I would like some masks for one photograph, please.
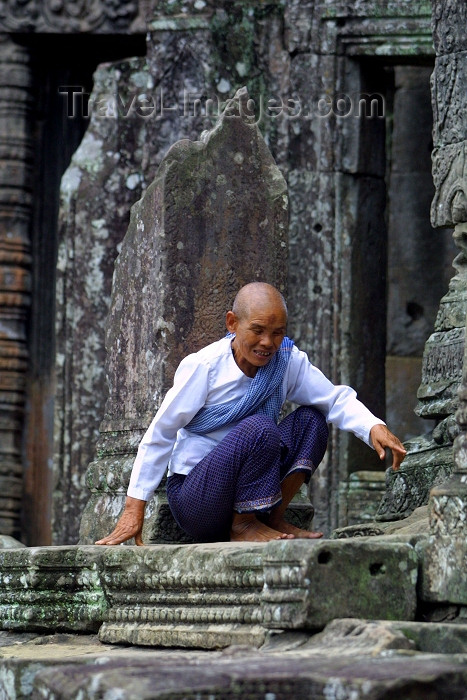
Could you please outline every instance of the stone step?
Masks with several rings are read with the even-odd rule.
[[[417,601],[418,557],[410,539],[400,541],[382,537],[339,540],[293,540],[264,543],[228,543],[110,547],[84,546],[11,549],[0,551],[0,585],[3,591],[0,606],[0,627],[5,630],[40,631],[98,631],[102,642],[160,646],[220,648],[239,643],[261,646],[269,630],[319,630],[334,618],[357,617],[393,620],[415,620]]]
[[[243,645],[219,651],[183,650],[107,645],[100,643],[95,635],[70,634],[36,635],[29,633],[0,632],[0,697],[10,700],[105,697],[123,700],[159,698],[171,699],[209,697],[222,699],[227,697],[272,698],[287,700],[292,697],[317,698],[348,698],[374,700],[392,697],[439,700],[464,698],[467,678],[467,625],[337,619],[328,624],[321,633],[293,632],[272,633],[259,651]]]
[[[327,699],[384,700],[388,698],[410,698],[414,700],[446,700],[464,700],[467,677],[467,665],[464,658],[423,655],[405,656],[397,654],[385,657],[357,656],[350,658],[335,656],[310,657],[287,655],[266,657],[250,652],[249,656],[205,662],[185,662],[182,667],[179,661],[159,663],[155,660],[136,661],[114,660],[98,666],[63,666],[41,672],[35,680],[34,699],[117,697],[121,700],[152,700],[159,698],[166,700],[179,700],[183,698],[209,698],[213,700],[224,700],[228,698],[247,698],[251,700]]]

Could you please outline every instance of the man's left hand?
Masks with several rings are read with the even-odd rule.
[[[381,460],[385,459],[385,449],[388,448],[392,451],[393,458],[392,467],[393,470],[398,470],[407,452],[398,438],[393,434],[389,430],[384,424],[376,424],[370,431],[370,435],[372,443]]]

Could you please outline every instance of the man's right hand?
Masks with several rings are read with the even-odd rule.
[[[142,531],[144,519],[144,513],[146,501],[137,499],[127,496],[124,510],[118,521],[116,526],[112,533],[100,540],[95,542],[96,545],[117,545],[134,537],[136,545],[140,546],[143,545],[142,536]]]

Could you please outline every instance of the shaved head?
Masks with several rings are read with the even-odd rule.
[[[274,287],[268,283],[260,282],[252,282],[242,287],[236,295],[232,308],[233,312],[239,320],[243,320],[249,317],[252,306],[259,306],[267,307],[277,305],[282,306],[287,317],[287,308],[285,300],[282,294]]]

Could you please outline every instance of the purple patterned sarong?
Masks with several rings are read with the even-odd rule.
[[[167,479],[167,494],[170,507],[177,522],[186,532],[199,541],[220,541],[229,539],[233,511],[243,512],[268,511],[281,502],[281,481],[295,471],[305,472],[307,482],[322,460],[327,446],[328,430],[326,420],[321,412],[311,407],[302,406],[290,414],[278,425],[268,416],[257,414],[244,419],[202,460],[186,475],[174,474]]]

